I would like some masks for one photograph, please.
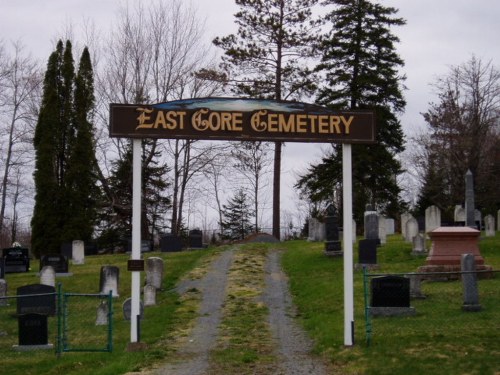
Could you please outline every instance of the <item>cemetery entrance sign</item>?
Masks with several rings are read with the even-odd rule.
[[[140,237],[141,197],[141,138],[152,138],[248,141],[342,143],[343,205],[344,281],[344,345],[351,346],[354,342],[353,262],[352,227],[352,170],[351,143],[368,144],[376,142],[374,111],[365,110],[338,111],[311,104],[297,102],[238,98],[217,98],[213,97],[182,100],[156,104],[110,104],[110,137],[134,138],[133,145],[132,249],[131,259],[141,259]],[[131,343],[138,342],[138,322],[140,315],[140,271],[132,271],[131,290]]]
[[[375,137],[374,116],[372,111],[333,111],[323,107],[305,103],[252,99],[214,98],[201,98],[175,101],[150,105],[110,104],[110,136],[130,138],[174,138],[216,140],[310,142],[374,143]]]

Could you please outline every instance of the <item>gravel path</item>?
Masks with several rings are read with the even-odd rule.
[[[268,306],[270,330],[276,343],[276,351],[279,361],[265,374],[282,375],[327,375],[326,370],[321,359],[313,357],[310,353],[312,342],[300,327],[296,324],[291,316],[295,315],[288,287],[288,281],[280,266],[281,252],[274,250],[270,250],[267,257],[265,281],[266,285],[260,300]],[[177,363],[167,364],[161,368],[148,373],[160,375],[211,375],[209,355],[216,344],[219,324],[221,320],[221,311],[226,295],[227,275],[233,261],[233,250],[227,250],[212,262],[209,270],[202,279],[185,281],[178,286],[178,292],[182,293],[194,287],[198,288],[202,294],[199,317],[186,345],[179,350]],[[222,372],[216,375],[224,375]]]

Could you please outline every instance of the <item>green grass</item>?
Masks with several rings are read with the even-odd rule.
[[[422,291],[428,299],[411,301],[418,314],[412,317],[372,318],[372,340],[370,346],[366,346],[363,283],[362,272],[354,272],[355,323],[355,346],[347,348],[343,345],[343,263],[340,258],[328,258],[323,255],[323,244],[312,244],[302,241],[284,243],[287,250],[283,258],[283,265],[290,278],[292,293],[301,315],[300,321],[316,342],[315,350],[330,360],[341,374],[500,374],[500,274],[493,279],[479,280],[480,302],[483,308],[482,312],[470,313],[462,311],[462,286],[460,281],[440,282],[423,282]],[[425,264],[425,257],[417,258],[411,255],[411,245],[404,242],[400,235],[389,236],[387,244],[379,248],[378,255],[379,270],[372,272],[383,273],[396,273],[415,272],[419,266]],[[480,244],[480,249],[486,263],[496,270],[500,269],[500,235],[493,238],[482,238]]]
[[[141,369],[173,354],[171,346],[167,344],[171,339],[170,335],[176,327],[183,327],[196,316],[196,308],[183,308],[189,305],[189,301],[182,301],[172,289],[180,277],[192,269],[205,258],[213,254],[213,250],[173,253],[146,253],[143,257],[158,256],[165,260],[163,290],[157,293],[157,305],[145,309],[145,318],[141,324],[141,340],[148,345],[148,350],[140,352],[126,352],[127,345],[130,341],[130,322],[123,320],[122,303],[130,296],[131,274],[127,269],[127,262],[129,255],[124,254],[86,257],[84,265],[69,267],[74,276],[57,278],[55,282],[61,282],[64,291],[74,293],[98,293],[100,269],[102,265],[111,265],[118,266],[120,270],[119,298],[113,298],[114,314],[113,347],[113,353],[64,352],[58,359],[54,351],[16,352],[12,350],[12,345],[18,344],[17,331],[17,320],[14,315],[16,300],[9,300],[10,307],[0,307],[0,330],[9,333],[0,337],[1,373],[29,375],[34,374],[88,374],[113,375]],[[8,296],[15,296],[17,287],[39,282],[38,271],[38,262],[33,262],[31,271],[27,273],[7,274]],[[85,341],[85,337],[93,334],[93,328],[80,327],[75,319],[71,320],[71,311],[84,309],[83,305],[78,306],[78,297],[72,297],[75,306],[70,306],[69,327],[72,342]],[[49,321],[49,342],[55,344],[57,328],[57,318],[51,317]],[[97,302],[93,302],[90,313],[95,320]],[[106,342],[101,339],[101,343],[92,343],[100,347],[105,347]]]

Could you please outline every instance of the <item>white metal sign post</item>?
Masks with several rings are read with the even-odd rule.
[[[240,98],[195,98],[155,104],[110,104],[110,137],[133,138],[132,254],[128,269],[132,272],[131,297],[131,343],[139,342],[140,288],[140,273],[145,266],[141,258],[141,173],[142,138],[148,138],[265,141],[339,143],[343,143],[343,204],[344,288],[344,345],[349,346],[354,345],[353,263],[352,202],[352,173],[351,144],[375,144],[375,117],[373,111],[361,110],[336,111],[312,104],[286,101]]]

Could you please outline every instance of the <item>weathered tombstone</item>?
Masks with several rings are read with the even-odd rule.
[[[367,205],[367,209],[364,213],[364,239],[379,239],[379,218],[377,212],[373,210],[373,208],[369,205]]]
[[[461,258],[461,270],[466,273],[462,273],[463,295],[464,301],[462,307],[463,311],[481,311],[481,306],[479,303],[479,296],[477,280],[476,267],[475,257],[474,254],[463,254]]]
[[[472,173],[469,169],[465,175],[465,225],[473,228],[477,228],[475,222],[475,207],[474,196],[473,177]]]
[[[387,218],[385,219],[386,233],[388,235],[394,235],[395,233],[395,220],[392,218]]]
[[[465,209],[460,205],[456,205],[454,211],[454,222],[457,224],[465,224]]]
[[[198,229],[194,229],[189,231],[188,237],[189,241],[189,247],[192,248],[203,248],[202,231]]]
[[[413,273],[409,273],[411,274],[408,274],[410,281],[410,298],[415,299],[425,299],[426,297],[421,291],[421,284],[422,278],[420,275]]]
[[[144,306],[151,306],[156,305],[156,290],[155,286],[147,284],[148,285],[145,285],[143,289],[144,301]]]
[[[377,261],[377,247],[378,241],[375,239],[361,239],[358,243],[358,264],[354,265],[356,269],[366,268],[370,269],[374,269],[378,268]]]
[[[441,212],[440,210],[437,206],[433,205],[428,207],[425,211],[425,231],[426,233],[431,231],[441,226]]]
[[[54,316],[56,312],[56,294],[55,287],[41,284],[32,284],[17,288],[17,315],[28,314],[33,313]]]
[[[157,289],[161,289],[162,285],[164,268],[164,262],[162,258],[156,257],[150,257],[146,259],[146,284],[154,286]]]
[[[497,212],[497,231],[499,231],[500,233],[500,208]]]
[[[326,237],[325,248],[325,254],[329,256],[342,256],[342,250],[341,243],[339,239],[338,216],[335,206],[331,204],[326,208],[325,227],[325,233]]]
[[[50,254],[48,255],[42,255],[40,259],[40,271],[46,266],[52,266],[56,274],[68,274],[69,268],[68,259],[66,256],[59,254]]]
[[[26,248],[15,247],[3,249],[4,271],[6,273],[15,273],[28,272],[30,267],[29,250]]]
[[[412,242],[414,237],[419,233],[419,228],[418,221],[414,218],[412,217],[407,221],[405,235],[406,233],[405,240],[407,242]]]
[[[495,235],[495,220],[493,216],[494,215],[488,215],[484,217],[485,235],[487,237],[494,237]]]
[[[308,239],[309,241],[318,242],[325,241],[326,236],[325,229],[325,224],[321,222],[317,219],[312,217],[310,217],[308,221],[308,225],[309,231]]]
[[[125,320],[130,321],[131,317],[131,298],[129,298],[125,300],[122,306],[123,314]],[[144,306],[141,300],[140,302],[140,309],[139,316],[141,320],[144,318]]]
[[[7,295],[7,287],[8,285],[6,280],[2,279],[0,279],[0,297],[6,297]],[[0,306],[7,306],[8,304],[7,299],[0,298]]]
[[[96,326],[103,325],[108,325],[109,308],[108,303],[106,300],[102,300],[99,305],[97,309],[96,320],[95,324]]]
[[[48,341],[48,332],[47,315],[34,313],[30,313],[28,314],[23,314],[18,316],[18,330],[19,346],[35,346],[39,349],[46,346],[48,350],[52,345],[49,346]]]
[[[380,240],[380,244],[386,244],[387,240],[387,235],[386,218],[382,216],[380,216],[379,219],[379,224],[378,237]]]
[[[56,274],[54,268],[51,266],[45,266],[41,269],[40,274],[40,284],[44,285],[48,285],[54,287],[55,287],[55,280]]]
[[[163,236],[162,236],[160,240],[160,248],[161,252],[174,252],[181,251],[183,247],[182,241],[181,241],[180,237],[177,236],[173,234],[168,234]]]
[[[72,243],[72,261],[74,265],[83,265],[85,262],[85,248],[84,241],[78,240],[74,240]]]
[[[405,237],[406,239],[406,225],[409,219],[413,217],[412,215],[408,213],[405,213],[401,215],[401,233],[404,239]]]
[[[482,217],[482,213],[480,210],[476,209],[475,209],[474,213],[475,225],[475,229],[476,227],[479,231],[481,229]]]
[[[415,314],[414,308],[410,307],[410,282],[409,278],[398,276],[382,276],[373,278],[371,284],[371,306],[370,310],[372,315],[377,316],[411,315]]]
[[[422,255],[426,254],[425,245],[425,238],[422,234],[417,234],[417,235],[413,237],[412,244],[412,254],[415,255]]]
[[[111,291],[113,297],[119,297],[119,268],[115,266],[102,266],[100,274],[100,294],[107,294]]]

